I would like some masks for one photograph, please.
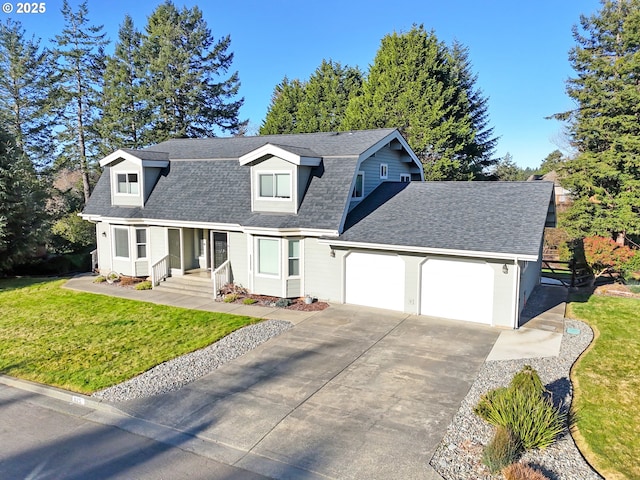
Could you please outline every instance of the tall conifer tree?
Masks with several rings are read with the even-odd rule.
[[[244,99],[236,99],[240,85],[238,73],[234,72],[225,77],[232,65],[233,53],[228,52],[232,40],[227,36],[215,41],[198,6],[188,9],[184,7],[180,12],[171,1],[167,0],[156,9],[148,19],[142,46],[142,53],[146,68],[144,97],[152,107],[153,117],[148,140],[153,143],[176,137],[198,137],[215,136],[220,130],[236,134],[245,123],[237,118]]]
[[[41,48],[39,39],[25,37],[25,31],[20,23],[10,20],[0,26],[0,121],[15,140],[17,148],[21,149],[38,168],[47,166],[51,163],[54,147],[52,135],[54,121],[49,100],[49,95],[54,79],[52,56],[51,52],[45,48]]]
[[[104,46],[108,43],[102,30],[102,26],[94,26],[89,24],[87,1],[83,2],[75,12],[68,2],[64,0],[62,10],[65,24],[61,34],[55,36],[59,81],[55,94],[57,105],[57,111],[62,130],[58,132],[57,138],[62,148],[62,153],[58,163],[59,166],[78,168],[82,173],[83,191],[85,203],[89,198],[91,192],[90,173],[90,165],[98,151],[98,137],[95,132],[95,122],[98,117],[100,109],[99,103],[105,62]]]
[[[571,138],[578,154],[563,164],[564,186],[571,190],[574,201],[563,221],[574,235],[593,235],[610,236],[622,242],[626,234],[640,234],[640,90],[638,86],[640,69],[640,0],[603,0],[601,10],[592,16],[581,16],[579,26],[574,27],[575,46],[570,52],[569,60],[577,75],[568,81],[567,94],[579,105],[575,110],[555,115],[559,119],[568,120]]]
[[[148,144],[145,137],[151,119],[150,110],[150,103],[144,96],[144,63],[142,59],[140,50],[142,41],[142,35],[135,27],[131,17],[127,14],[119,30],[118,39],[113,54],[107,58],[104,76],[104,84],[102,94],[102,115],[98,123],[98,129],[103,141],[102,145],[103,153],[107,154],[119,148],[139,148]]]

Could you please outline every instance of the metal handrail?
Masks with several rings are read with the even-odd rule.
[[[152,265],[151,270],[151,277],[152,287],[156,287],[162,281],[166,279],[169,275],[169,255],[167,255],[162,258]]]
[[[230,282],[230,262],[231,261],[227,260],[212,272],[214,299],[218,295],[223,286]]]

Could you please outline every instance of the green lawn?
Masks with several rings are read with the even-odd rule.
[[[575,403],[578,414],[578,443],[590,462],[608,479],[640,478],[640,464],[637,459],[640,452],[640,353],[640,299],[593,296],[577,300],[569,304],[569,316],[586,321],[594,329],[596,339],[593,345],[574,367],[571,378],[576,386]]]
[[[164,361],[209,345],[240,327],[257,322],[255,318],[177,308],[61,289],[66,280],[17,279],[13,280],[0,280],[0,373],[55,386],[82,393],[90,393],[130,378]]]

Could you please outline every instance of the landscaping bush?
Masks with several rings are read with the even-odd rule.
[[[281,298],[275,302],[275,306],[281,308],[285,308],[289,306],[292,302],[288,299],[284,298]]]
[[[544,388],[535,370],[528,366],[515,375],[509,388],[500,388],[484,394],[474,409],[475,413],[493,425],[507,427],[516,435],[525,451],[538,448],[542,449],[552,444],[560,433],[564,430],[567,420],[566,414],[560,411],[544,393]]]
[[[495,473],[514,462],[518,457],[521,451],[521,447],[517,437],[508,427],[498,426],[493,438],[489,444],[484,447],[482,458],[483,462],[489,469],[491,473]]]
[[[107,281],[106,277],[102,275],[100,275],[94,279],[93,283],[103,283]]]
[[[502,473],[506,480],[549,480],[549,478],[544,475],[540,472],[534,469],[528,465],[523,463],[514,463],[502,469]]]
[[[236,301],[239,297],[239,295],[237,294],[232,293],[224,296],[223,301],[226,303],[232,303]]]
[[[525,365],[522,370],[517,373],[513,378],[510,384],[510,388],[522,390],[524,394],[535,395],[543,395],[546,391],[546,390],[536,370],[529,365]]]
[[[246,305],[251,305],[255,303],[257,303],[258,300],[251,298],[246,298],[243,300],[243,304]]]
[[[151,281],[146,280],[141,282],[134,286],[135,290],[150,290],[153,288],[152,285]]]

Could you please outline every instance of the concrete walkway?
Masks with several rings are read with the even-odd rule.
[[[480,325],[339,304],[321,312],[302,312],[222,303],[211,300],[149,291],[140,291],[92,283],[92,276],[74,278],[67,283],[68,288],[157,303],[266,318],[285,319],[295,324],[294,328],[177,391],[149,398],[109,405],[78,395],[70,395],[70,401],[93,409],[88,418],[103,423],[126,426],[127,430],[195,452],[222,463],[272,478],[339,479],[379,478],[440,479],[439,475],[429,466],[429,461],[490,351],[503,352],[514,346],[508,340],[503,348],[494,348],[497,339],[510,332]],[[536,339],[538,355],[552,354],[554,346]],[[64,399],[65,393],[56,389],[48,389]]]

